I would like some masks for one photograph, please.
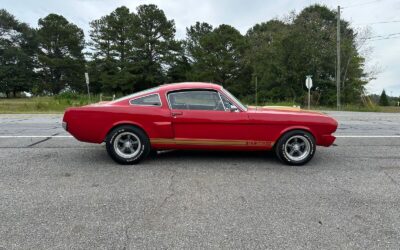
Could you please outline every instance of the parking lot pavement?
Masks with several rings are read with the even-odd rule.
[[[377,135],[393,135],[400,136],[400,113],[380,113],[358,112],[323,111],[335,118],[339,121],[339,127],[336,134],[341,135],[368,135],[372,134]],[[0,114],[0,136],[16,135],[53,135],[60,136],[69,135],[61,128],[62,115],[58,114],[42,114],[38,115],[34,114]]]
[[[382,113],[360,112],[347,112],[329,111],[325,113],[327,113],[335,118],[339,121],[339,127],[336,134],[341,135],[389,135],[400,136],[400,113]]]
[[[278,162],[272,153],[202,152],[171,151],[162,153],[137,165],[125,166],[116,165],[106,154],[104,146],[81,143],[72,138],[45,137],[9,138],[0,138],[0,249],[27,248],[39,249],[68,248],[84,249],[182,248],[353,248],[398,249],[400,245],[400,156],[398,152],[400,146],[399,129],[393,124],[400,119],[397,115],[383,116],[368,123],[368,115],[362,114],[333,113],[344,129],[339,129],[337,134],[345,136],[337,139],[333,147],[327,148],[319,147],[313,160],[304,167],[289,167]],[[39,132],[45,135],[56,134],[65,135],[59,127],[49,131],[37,129],[51,126],[57,123],[58,115],[53,118],[35,116],[35,122],[29,119],[23,121],[29,128],[25,130],[19,122],[8,120],[8,127],[0,115],[0,132],[4,136],[3,128],[7,128],[9,133],[15,134]],[[355,135],[390,135],[394,138],[387,138],[345,137]],[[372,122],[384,120],[382,124]]]

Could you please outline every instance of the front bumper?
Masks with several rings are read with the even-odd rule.
[[[336,138],[335,136],[331,135],[322,135],[320,139],[319,145],[327,147],[331,146],[334,142]]]

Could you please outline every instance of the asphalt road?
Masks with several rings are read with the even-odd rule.
[[[0,115],[0,249],[64,249],[203,248],[263,248],[375,249],[400,249],[400,114],[391,114],[331,112],[341,122],[335,146],[328,148],[319,147],[313,160],[304,167],[292,167],[281,165],[271,153],[190,152],[172,151],[162,153],[135,166],[117,166],[107,155],[103,146],[81,143],[72,138],[56,137],[68,135],[60,128],[60,115]],[[12,136],[45,136],[41,137],[16,137]]]

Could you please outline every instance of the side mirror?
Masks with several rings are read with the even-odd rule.
[[[238,112],[239,111],[237,107],[234,105],[230,105],[230,109],[229,107],[230,112]]]

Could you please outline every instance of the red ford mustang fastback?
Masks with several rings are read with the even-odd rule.
[[[221,86],[207,83],[179,83],[163,85],[127,96],[114,101],[67,109],[64,115],[63,124],[64,128],[76,138],[81,141],[95,143],[106,143],[107,152],[117,162],[123,164],[134,164],[145,158],[152,151],[171,149],[224,150],[274,150],[281,161],[291,165],[302,165],[309,161],[315,153],[316,145],[329,146],[334,142],[335,138],[332,134],[336,131],[338,124],[334,119],[322,113],[303,111],[293,108],[263,107],[247,107]]]

